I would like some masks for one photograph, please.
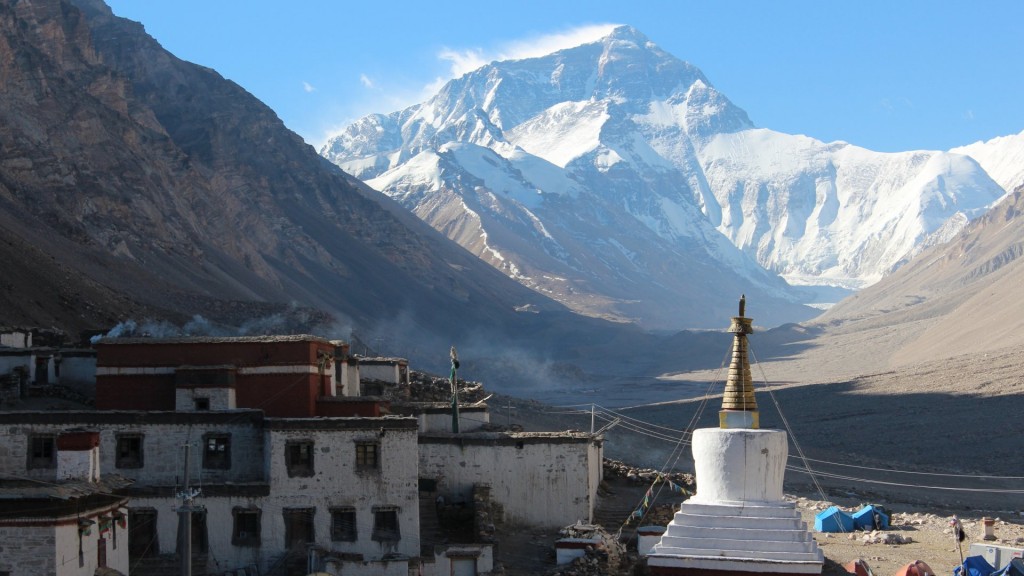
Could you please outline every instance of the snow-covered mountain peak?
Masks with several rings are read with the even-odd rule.
[[[602,38],[541,56],[493,62],[449,82],[431,99],[405,110],[362,118],[324,148],[321,154],[399,201],[434,227],[507,274],[581,312],[632,319],[661,328],[703,325],[731,312],[736,292],[773,302],[781,320],[794,320],[807,312],[792,303],[807,297],[782,281],[856,289],[876,281],[928,243],[949,236],[1005,193],[983,168],[997,167],[1001,182],[1020,178],[1019,161],[1005,149],[1024,150],[1024,137],[964,147],[960,154],[928,151],[881,154],[840,141],[830,143],[758,128],[698,68],[669,54],[633,27],[619,26]]]

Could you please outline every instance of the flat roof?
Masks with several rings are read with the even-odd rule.
[[[111,410],[54,411],[0,411],[0,424],[64,425],[70,427],[79,425],[128,424],[146,425],[157,424],[198,424],[207,423],[223,425],[228,424],[261,423],[264,418],[264,411],[256,409],[237,409],[216,411],[133,411]]]
[[[182,344],[220,344],[243,343],[311,342],[315,342],[334,346],[333,342],[322,337],[306,334],[296,335],[278,335],[221,337],[207,336],[160,338],[143,337],[113,338],[103,337],[96,341],[96,345],[133,345],[142,344],[159,345]]]
[[[102,475],[97,483],[85,480],[47,481],[39,481],[18,478],[14,479],[0,475],[0,500],[44,499],[72,500],[95,494],[109,494],[114,491],[123,489],[131,485],[135,481],[116,474]]]
[[[418,430],[418,420],[410,417],[386,416],[378,417],[313,417],[291,418],[266,418],[266,427],[271,430],[369,430],[392,429],[405,429]]]
[[[476,432],[460,433],[440,432],[424,433],[419,435],[419,444],[447,444],[500,446],[524,444],[571,444],[588,443],[592,441],[603,441],[603,436],[580,432],[570,431],[561,432]]]

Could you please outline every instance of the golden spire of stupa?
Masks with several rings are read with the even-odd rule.
[[[744,317],[745,309],[745,294],[739,301],[739,315],[732,318],[732,323],[728,331],[734,334],[732,355],[720,413],[720,428],[759,428],[759,415],[755,398],[748,353],[747,335],[753,333],[752,319]]]

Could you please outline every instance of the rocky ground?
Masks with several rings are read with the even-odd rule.
[[[812,528],[815,514],[833,504],[854,510],[867,503],[883,505],[894,514],[892,529],[876,534],[813,534],[826,556],[826,574],[842,574],[841,565],[861,557],[880,575],[891,574],[904,565],[920,558],[940,574],[951,574],[960,557],[948,523],[955,514],[962,520],[969,538],[961,548],[966,555],[971,542],[982,542],[981,517],[995,518],[996,545],[1024,547],[1024,471],[1021,467],[1020,439],[1024,433],[1024,353],[1016,346],[947,358],[902,363],[893,360],[889,351],[916,346],[916,327],[880,325],[866,329],[832,329],[824,333],[753,336],[751,344],[762,427],[786,429],[790,436],[790,460],[785,489]],[[591,421],[589,401],[594,403],[596,428],[619,416],[623,422],[606,432],[606,456],[661,470],[676,444],[670,437],[686,428],[717,425],[722,373],[719,369],[667,375],[657,383],[580,395],[565,402],[574,407],[553,409],[534,402],[493,399],[488,403],[527,429],[589,429]],[[549,574],[617,574],[624,569],[592,562],[575,568],[554,568],[552,555]],[[687,449],[683,458],[671,461],[674,467],[687,472],[691,457]],[[619,488],[633,499],[646,488]],[[614,506],[614,496],[605,494],[598,506]],[[537,550],[546,550],[537,538]],[[814,471],[814,483],[806,468]]]
[[[794,502],[826,558],[823,574],[846,574],[843,565],[858,559],[865,561],[878,576],[891,575],[908,563],[922,559],[939,574],[950,575],[959,563],[961,552],[966,556],[972,543],[1024,548],[1024,514],[1018,511],[933,509],[916,503],[896,500],[877,501],[856,493],[830,490],[823,496],[818,493],[786,493],[786,499]],[[644,569],[636,550],[635,523],[624,525],[609,520],[608,511],[627,509],[639,503],[650,484],[646,479],[610,471],[606,465],[606,477],[598,502],[598,517],[608,520],[600,527],[606,543],[571,565],[555,566],[554,541],[571,533],[554,530],[521,530],[506,528],[498,533],[497,559],[501,567],[500,573],[510,576],[587,576],[644,574]],[[833,505],[853,513],[867,503],[883,505],[891,514],[891,526],[885,530],[844,533],[819,533],[813,531],[815,515]],[[656,502],[644,524],[665,526],[682,498],[668,497]],[[968,535],[959,548],[949,525],[955,513]],[[982,517],[994,518],[995,541],[984,541]]]

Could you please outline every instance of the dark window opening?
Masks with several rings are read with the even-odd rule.
[[[284,508],[283,515],[285,527],[285,545],[287,549],[305,551],[306,545],[315,541],[314,522],[315,508]]]
[[[354,508],[350,507],[331,508],[331,537],[332,541],[356,542],[358,538],[356,520],[356,512]]]
[[[27,468],[56,468],[56,463],[55,438],[52,436],[31,436],[29,439]]]
[[[356,465],[357,469],[377,469],[379,460],[379,444],[375,442],[356,442]]]
[[[193,553],[200,554],[204,554],[208,553],[209,544],[207,530],[207,521],[206,510],[201,508],[193,508],[191,515],[191,549]],[[177,552],[180,556],[182,552],[181,545],[184,540],[182,530],[183,527],[179,516],[177,540]]]
[[[233,509],[234,525],[232,537],[232,544],[236,546],[258,547],[261,543],[261,510],[252,508],[236,508]]]
[[[197,411],[205,411],[210,410],[210,399],[203,397],[201,398],[194,398],[194,409]]]
[[[159,554],[159,548],[157,534],[157,512],[153,509],[129,509],[128,516],[129,559],[133,561],[144,557],[155,556]]]
[[[116,459],[115,464],[116,468],[141,468],[143,465],[143,435],[118,435],[116,442]]]
[[[285,450],[286,465],[287,471],[289,477],[308,477],[314,475],[314,443],[311,441],[291,441],[286,443]]]
[[[35,383],[40,384],[46,384],[49,380],[48,372],[49,358],[41,357],[37,357],[36,362]]]
[[[374,515],[374,524],[372,540],[380,542],[396,542],[400,540],[400,535],[398,513],[398,508],[392,507],[376,507],[373,509]]]
[[[231,465],[230,442],[230,434],[206,434],[204,438],[203,468],[210,469],[230,469]]]

